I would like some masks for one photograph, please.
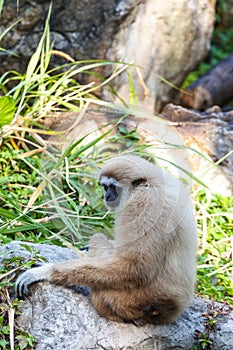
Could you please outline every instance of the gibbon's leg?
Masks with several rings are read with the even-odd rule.
[[[103,256],[107,256],[113,253],[113,249],[114,247],[112,243],[113,242],[110,242],[104,234],[98,233],[91,237],[90,242],[88,253],[88,256],[91,257]]]
[[[179,305],[176,300],[176,296],[168,298],[154,295],[153,299],[150,295],[147,295],[148,289],[141,288],[128,291],[108,290],[110,291],[93,291],[92,293],[91,300],[93,305],[99,314],[113,321],[128,322],[132,322],[136,325],[140,326],[149,323],[156,325],[161,324],[166,324],[174,321],[180,313],[181,310]]]
[[[123,322],[124,320],[119,316],[118,316],[114,310],[111,300],[106,301],[105,298],[106,300],[107,293],[102,291],[97,291],[99,292],[93,291],[92,290],[91,299],[92,304],[97,312],[100,316],[105,317],[110,320],[113,321]]]
[[[103,259],[102,257],[86,257],[78,259],[70,260],[54,264],[46,264],[40,267],[27,270],[19,276],[16,282],[16,290],[18,295],[20,296],[28,293],[28,286],[35,282],[46,280],[58,285],[67,286],[73,286],[86,285],[93,288],[112,290],[117,289],[124,289],[124,285],[129,289],[134,289],[139,285],[143,285],[147,283],[147,269],[144,264],[144,261],[138,257],[134,258],[126,257],[128,256],[117,257],[113,254],[112,256],[107,256]]]
[[[111,290],[107,291],[92,291],[91,300],[94,307],[100,316],[103,316],[107,318],[112,321],[124,322],[128,322],[132,321],[136,319],[142,318],[143,314],[143,310],[138,305],[138,298],[134,296],[131,296],[135,294],[134,291],[116,291]]]

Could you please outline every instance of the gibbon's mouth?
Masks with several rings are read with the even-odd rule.
[[[118,209],[120,203],[119,199],[114,199],[116,200],[108,200],[110,201],[105,200],[106,205],[109,209],[114,210]]]
[[[114,200],[106,200],[105,198],[105,203],[108,208],[113,211],[117,211],[126,210],[124,209],[132,204],[132,196],[130,196],[123,199],[121,198],[123,197],[118,197]]]

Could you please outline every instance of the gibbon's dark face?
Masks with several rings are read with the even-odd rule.
[[[106,176],[102,176],[100,180],[100,184],[104,189],[104,194],[106,205],[112,210],[114,210],[118,208],[120,204],[120,201],[123,188],[122,185],[113,178],[110,178]]]

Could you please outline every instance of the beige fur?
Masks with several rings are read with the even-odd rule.
[[[140,324],[147,322],[155,324],[162,324],[171,322],[177,318],[189,303],[193,296],[196,273],[196,256],[197,244],[196,227],[191,202],[185,188],[181,182],[168,173],[164,172],[161,168],[135,156],[122,156],[111,159],[99,173],[99,180],[102,184],[114,182],[119,186],[118,196],[120,200],[115,208],[113,203],[107,203],[116,210],[115,231],[115,238],[113,242],[107,240],[103,234],[95,234],[90,241],[89,257],[55,264],[50,264],[27,271],[18,278],[16,285],[19,294],[27,293],[27,287],[33,282],[46,279],[55,284],[67,286],[88,285],[91,289],[91,298],[93,305],[99,314],[111,320],[134,322]]]

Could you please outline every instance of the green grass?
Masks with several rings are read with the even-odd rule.
[[[233,260],[232,256],[233,250],[233,238],[232,234],[233,228],[233,197],[226,197],[219,195],[210,194],[207,190],[200,190],[196,196],[196,201],[198,225],[198,229],[200,241],[200,246],[198,254],[198,277],[196,290],[201,295],[207,298],[216,300],[222,302],[226,301],[233,305]]]
[[[227,197],[211,194],[202,188],[195,196],[195,200],[197,209],[198,227],[200,242],[200,248],[198,254],[198,275],[196,291],[205,297],[215,299],[219,301],[227,301],[233,305],[233,238],[232,234],[233,230],[233,201],[232,197]],[[182,86],[184,88],[193,82],[222,60],[232,54],[233,28],[233,1],[222,0],[218,0],[216,6],[216,21],[211,43],[210,51],[204,62],[201,62],[197,69],[193,72],[189,74]]]

